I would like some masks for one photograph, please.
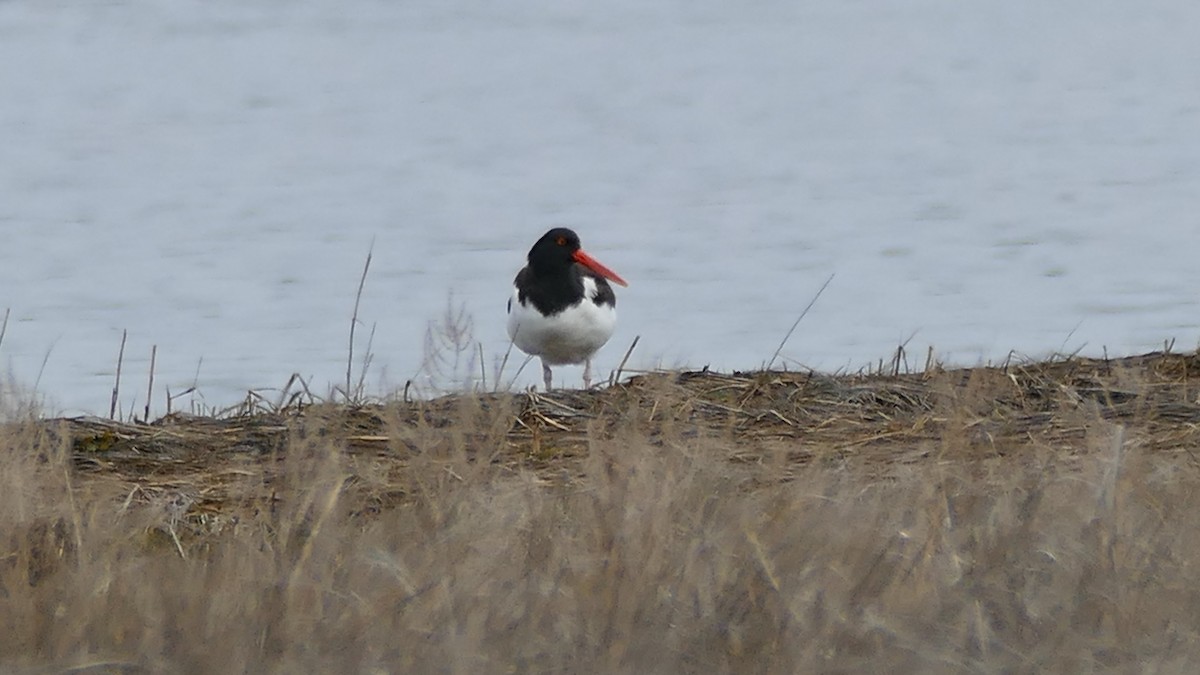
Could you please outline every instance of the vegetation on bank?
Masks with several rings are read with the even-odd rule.
[[[784,372],[643,374],[601,390],[466,395],[358,406],[298,405],[211,418],[172,414],[148,424],[17,415],[0,433],[0,670],[100,672],[272,671],[401,672],[794,672],[888,670],[894,672],[1184,670],[1200,657],[1200,534],[1193,514],[1200,505],[1200,353],[1158,354],[1111,360],[1072,358],[996,367],[848,375]]]

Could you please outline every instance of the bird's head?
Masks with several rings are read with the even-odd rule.
[[[549,271],[566,270],[574,263],[579,263],[602,277],[622,286],[627,286],[626,282],[618,275],[583,251],[578,236],[573,230],[566,228],[554,228],[542,236],[534,245],[528,255],[529,264],[535,269]]]

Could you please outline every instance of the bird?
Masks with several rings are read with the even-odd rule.
[[[546,391],[551,389],[552,375],[551,366],[584,363],[583,381],[585,389],[591,386],[591,358],[611,337],[616,325],[616,297],[609,281],[624,287],[629,285],[619,275],[584,252],[577,234],[566,227],[556,227],[545,233],[529,250],[526,266],[515,276],[513,294],[508,302],[507,332],[513,344],[528,355],[540,357]]]

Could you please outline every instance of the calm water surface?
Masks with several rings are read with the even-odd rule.
[[[0,234],[0,307],[12,310],[0,354],[15,381],[61,413],[106,413],[122,331],[128,331],[121,405],[143,407],[151,346],[158,346],[153,411],[163,413],[165,392],[199,387],[178,403],[232,404],[248,390],[279,387],[296,371],[321,393],[345,377],[348,325],[365,256],[375,251],[361,306],[360,354],[373,328],[368,389],[383,394],[422,374],[426,329],[451,303],[469,315],[489,379],[507,345],[503,313],[509,284],[531,242],[554,224],[575,227],[592,253],[632,282],[619,296],[620,326],[596,365],[613,369],[635,334],[642,338],[630,365],[753,368],[767,360],[797,315],[830,273],[835,278],[783,351],[788,367],[856,368],[886,356],[903,340],[921,362],[927,344],[956,364],[1065,351],[1127,353],[1153,349],[1169,338],[1190,349],[1200,337],[1200,218],[1200,4],[1020,0],[984,6],[947,2],[718,3],[448,2],[162,2],[48,3],[16,0],[0,4]],[[442,387],[474,375],[473,348],[435,378]],[[518,386],[538,381],[536,366],[517,379]],[[578,369],[562,369],[568,383],[578,384]]]

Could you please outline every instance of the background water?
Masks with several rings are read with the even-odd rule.
[[[1062,350],[1117,354],[1149,350],[1174,337],[1187,349],[1200,337],[1197,203],[1200,189],[1200,4],[1172,1],[842,2],[686,2],[271,0],[59,2],[0,2],[0,307],[12,310],[0,354],[17,383],[36,390],[56,412],[106,414],[122,330],[128,330],[121,406],[143,406],[150,347],[158,345],[154,410],[161,414],[165,393],[197,384],[201,403],[223,405],[301,373],[320,394],[344,378],[348,325],[361,268],[373,241],[374,257],[362,300],[360,342],[374,326],[369,390],[384,394],[420,372],[426,327],[452,300],[471,316],[489,377],[505,348],[504,307],[512,277],[535,238],[554,224],[575,227],[590,252],[631,281],[619,294],[620,326],[596,366],[613,369],[635,334],[642,337],[631,366],[761,366],[827,276],[837,275],[783,351],[788,367],[856,368],[886,356],[905,339],[920,363],[929,344],[948,361],[965,364]],[[536,365],[523,373],[517,385],[538,381]],[[578,384],[579,369],[563,368],[566,383]]]

